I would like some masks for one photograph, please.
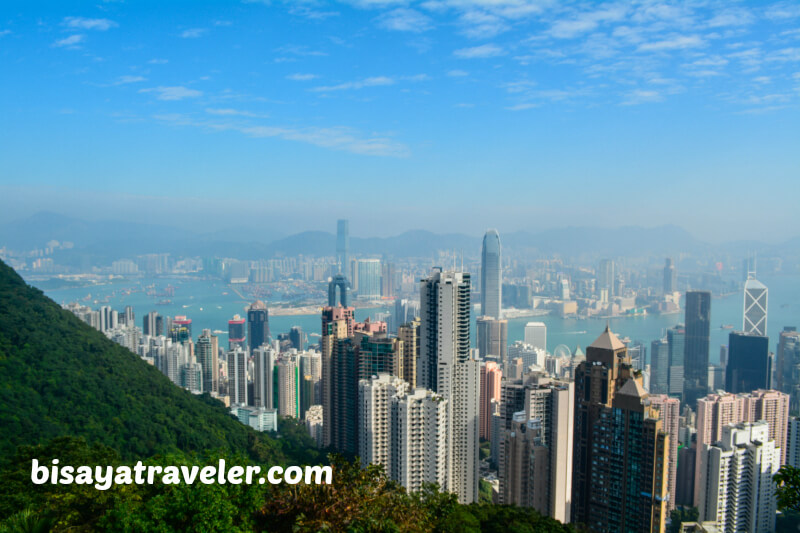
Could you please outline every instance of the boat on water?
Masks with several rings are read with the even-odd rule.
[[[720,326],[720,329],[726,330],[730,330],[733,329],[733,325],[729,324],[724,324]]]
[[[156,305],[171,305],[172,303],[172,301],[167,299],[165,300],[161,300],[156,303]]]

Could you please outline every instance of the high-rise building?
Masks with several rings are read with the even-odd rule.
[[[528,322],[525,327],[524,332],[524,342],[536,348],[547,351],[547,326],[542,322]]]
[[[521,359],[523,369],[522,373],[526,373],[531,365],[535,365],[542,369],[545,369],[547,356],[544,350],[525,343],[521,341],[517,341],[508,347],[508,351],[506,360],[506,364],[517,359]]]
[[[481,281],[481,313],[485,316],[498,319],[502,318],[502,272],[501,245],[498,232],[494,229],[490,229],[485,233],[482,248]]]
[[[337,273],[343,274],[346,278],[348,277],[349,259],[349,221],[345,219],[339,219],[337,222],[337,238],[336,245],[337,267]],[[346,307],[346,303],[341,305]]]
[[[670,294],[677,291],[677,273],[672,258],[666,258],[665,265],[663,272],[663,290],[664,294]]]
[[[381,263],[379,259],[360,259],[358,262],[358,295],[359,299],[375,300],[381,298]]]
[[[449,444],[448,449],[448,477],[445,490],[455,493],[462,504],[477,501],[478,496],[479,392],[480,387],[479,362],[470,349],[470,273],[436,270],[420,284],[421,323],[420,328],[420,356],[418,368],[418,381],[425,388],[439,394],[448,401]]]
[[[775,388],[790,395],[792,405],[800,405],[800,333],[798,333],[796,327],[784,327],[783,331],[781,331],[778,343],[776,359]]]
[[[195,346],[196,359],[202,368],[202,387],[204,392],[215,393],[219,393],[219,363],[218,359],[219,355],[218,337],[211,334],[211,329],[204,329]]]
[[[684,390],[684,366],[685,356],[686,334],[685,326],[679,324],[667,330],[668,356],[669,360],[668,389],[668,394],[682,399]]]
[[[359,418],[358,429],[360,433],[358,454],[361,460],[361,464],[364,469],[371,464],[381,465],[388,471],[392,452],[392,429],[391,402],[393,395],[404,395],[408,389],[408,383],[388,373],[380,373],[359,380]]]
[[[587,349],[586,360],[576,368],[575,398],[572,521],[585,524],[592,531],[660,532],[665,529],[669,438],[663,430],[663,424],[645,403],[648,394],[643,390],[641,373],[633,371],[626,346],[608,328]]]
[[[297,326],[293,326],[289,333],[289,338],[292,344],[293,348],[301,352],[305,349],[305,338],[304,333],[301,327]]]
[[[417,364],[419,357],[419,346],[420,322],[418,317],[411,321],[401,324],[397,329],[398,338],[403,342],[403,371],[402,378],[411,385],[417,387]]]
[[[347,308],[349,301],[350,284],[344,274],[338,274],[330,280],[328,288],[328,307],[335,307],[340,306],[346,308]]]
[[[753,277],[749,277],[744,285],[743,329],[745,333],[761,336],[767,336],[767,320],[768,298],[768,291],[767,287]]]
[[[478,350],[481,358],[484,359],[488,356],[494,356],[499,362],[504,362],[507,357],[508,335],[508,321],[504,319],[496,319],[491,317],[483,316],[477,318],[476,322],[477,344]]]
[[[698,507],[700,520],[715,521],[719,531],[724,531],[753,533],[774,531],[776,516],[777,498],[772,478],[780,467],[780,452],[776,447],[776,442],[768,437],[769,428],[765,421],[741,424],[724,426],[720,440],[712,444],[704,444],[698,469],[700,476]]]
[[[180,343],[192,339],[192,332],[191,330],[192,320],[184,316],[178,316],[173,317],[169,330],[169,335],[173,343]]]
[[[501,389],[502,371],[499,365],[494,362],[481,362],[480,385],[480,438],[490,440],[491,438],[491,418],[493,411],[491,407],[493,401],[498,403],[501,398]]]
[[[358,335],[360,339],[358,356],[359,362],[359,379],[367,379],[375,375],[385,373],[403,380],[404,366],[403,358],[404,352],[402,339],[395,337],[389,337],[385,334],[376,334],[374,335]]]
[[[277,407],[274,398],[275,393],[274,388],[275,374],[274,376],[275,361],[278,355],[273,348],[267,345],[263,345],[253,351],[254,365],[254,374],[253,379],[254,391],[254,406],[257,408],[266,408],[271,409]]]
[[[296,357],[293,355],[284,354],[279,359],[275,365],[277,372],[278,396],[278,415],[296,418],[300,418],[300,400],[299,396],[300,386],[300,378],[299,369]]]
[[[386,262],[382,264],[381,285],[381,295],[385,298],[392,298],[395,294],[395,279],[396,273],[394,264]]]
[[[769,341],[768,337],[740,332],[731,332],[729,336],[728,362],[726,367],[725,384],[725,390],[732,393],[747,392],[754,390],[771,388],[772,366],[772,359],[769,352]]]
[[[651,346],[650,367],[650,385],[649,392],[652,394],[669,394],[669,343],[667,339],[652,340]]]
[[[789,417],[787,436],[787,450],[785,456],[785,463],[795,468],[800,468],[800,418],[794,416]]]
[[[574,388],[571,383],[552,381],[541,373],[532,373],[525,376],[523,397],[525,409],[512,414],[508,428],[502,434],[498,469],[500,481],[499,503],[533,507],[543,514],[568,523],[571,517],[574,407]]]
[[[155,336],[163,334],[163,331],[159,333],[156,329],[156,320],[159,315],[156,311],[152,311],[143,317],[143,324],[142,329],[144,335]]]
[[[684,404],[693,409],[698,399],[704,397],[708,392],[708,376],[710,337],[711,305],[711,293],[707,291],[686,291],[685,314],[686,330],[684,359]]]
[[[769,427],[769,437],[780,450],[782,465],[785,459],[789,413],[789,396],[778,391],[770,390],[758,390],[751,393],[731,394],[732,393],[710,394],[697,402],[696,437],[696,465],[700,465],[702,452],[705,445],[713,444],[722,438],[722,430],[726,425],[765,420]],[[694,505],[698,506],[701,495],[700,484],[700,469],[695,471],[694,494]]]
[[[270,334],[269,329],[269,316],[267,307],[263,301],[258,300],[252,304],[248,309],[247,316],[247,334],[248,344],[251,352],[269,341]]]
[[[677,489],[677,474],[679,439],[680,401],[676,398],[672,398],[664,394],[652,394],[647,398],[646,403],[655,409],[658,417],[663,423],[663,428],[669,439],[668,468],[668,496],[667,507],[668,511],[674,510],[676,505]]]
[[[615,296],[615,268],[614,261],[610,259],[602,259],[599,264],[597,275],[597,291],[606,290],[609,297]]]
[[[228,321],[228,335],[229,349],[233,349],[234,346],[240,346],[244,348],[246,346],[245,341],[246,330],[245,319],[237,314],[233,318]]]
[[[228,394],[231,406],[247,406],[247,363],[248,361],[247,352],[238,346],[228,352],[227,356],[228,384]]]

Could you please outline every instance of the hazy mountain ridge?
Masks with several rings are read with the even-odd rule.
[[[166,226],[116,221],[90,222],[50,212],[40,212],[30,217],[0,226],[0,245],[16,250],[25,250],[44,246],[49,240],[70,241],[76,246],[70,250],[59,250],[55,257],[62,264],[82,267],[107,264],[114,260],[149,253],[168,253],[190,256],[216,256],[253,259],[303,255],[315,256],[335,255],[336,239],[334,233],[323,231],[304,231],[271,241],[268,232],[259,233],[250,228],[240,231],[230,229],[204,234]],[[658,255],[716,253],[728,253],[740,256],[751,254],[787,254],[799,246],[800,236],[776,245],[752,241],[736,241],[715,245],[703,242],[676,224],[655,227],[623,226],[616,228],[600,228],[573,226],[531,232],[526,230],[501,233],[501,241],[507,251],[575,257],[603,255],[611,257],[654,254]],[[457,233],[438,234],[428,230],[416,229],[388,237],[350,237],[350,253],[394,258],[407,257],[432,257],[440,251],[452,251],[474,259],[480,252],[481,237]],[[263,239],[253,238],[256,234],[263,235]]]

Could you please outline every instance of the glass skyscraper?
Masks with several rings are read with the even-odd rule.
[[[710,333],[711,293],[707,291],[687,291],[686,296],[685,321],[684,384],[684,404],[694,409],[698,399],[708,395],[708,376]]]
[[[501,246],[498,231],[491,229],[486,232],[483,240],[481,272],[481,315],[501,319],[502,286]]]

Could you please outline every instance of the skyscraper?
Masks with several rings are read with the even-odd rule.
[[[497,363],[489,361],[481,363],[480,384],[480,438],[490,440],[491,438],[491,422],[492,410],[491,405],[493,400],[499,402],[501,398],[501,389],[502,371]]]
[[[296,357],[292,355],[283,354],[276,363],[278,390],[278,415],[296,418],[300,418],[300,399],[299,395],[300,385],[300,380],[299,369]]]
[[[417,317],[413,320],[402,324],[397,328],[397,335],[403,342],[403,373],[401,377],[413,387],[417,387],[417,364],[419,356],[419,334],[420,322]]]
[[[349,249],[349,221],[345,219],[339,219],[337,222],[337,238],[336,245],[337,267],[337,273],[343,274],[345,278],[348,278],[349,259],[348,255]]]
[[[524,332],[524,343],[545,351],[547,350],[547,326],[542,322],[528,322],[525,327]]]
[[[195,346],[195,349],[197,361],[202,367],[203,392],[215,393],[219,392],[219,368],[218,355],[219,351],[218,342],[218,337],[211,334],[211,329],[204,329]]]
[[[227,355],[228,383],[228,394],[231,406],[247,406],[247,352],[237,345],[235,348],[229,351]]]
[[[481,281],[481,314],[498,319],[502,318],[501,312],[502,292],[502,279],[501,246],[499,235],[496,229],[490,229],[485,233],[482,248]]]
[[[669,394],[669,344],[667,339],[652,340],[651,346],[650,367],[650,385],[649,390],[651,394]]]
[[[769,438],[767,422],[754,422],[724,426],[720,440],[712,444],[704,444],[698,469],[700,475],[698,511],[700,520],[714,521],[720,531],[731,531],[753,533],[774,531],[776,516],[777,498],[772,478],[780,467],[780,451],[776,449],[776,442]]]
[[[301,327],[297,326],[293,326],[289,333],[289,338],[294,348],[301,352],[305,349],[305,336],[303,331]]]
[[[268,310],[264,302],[259,300],[253,303],[249,308],[247,314],[247,327],[248,331],[247,336],[248,342],[251,352],[269,341],[270,334],[269,329]]]
[[[780,334],[777,350],[775,379],[776,383],[775,388],[790,395],[791,399],[792,405],[800,405],[800,333],[798,333],[796,327],[784,327]]]
[[[707,291],[687,291],[685,312],[686,332],[684,358],[684,404],[694,408],[698,399],[705,396],[708,392],[708,377],[709,355],[711,310],[711,293]]]
[[[228,336],[229,348],[231,349],[235,346],[245,347],[245,319],[237,314],[232,319],[228,321]]]
[[[471,503],[478,499],[479,390],[480,386],[479,362],[470,351],[470,273],[443,271],[437,268],[428,278],[422,280],[420,286],[421,321],[420,330],[420,357],[418,369],[418,379],[423,387],[439,394],[448,400],[449,412],[448,478],[445,489],[456,494],[460,503]]]
[[[769,351],[769,337],[741,332],[731,332],[729,336],[728,358],[725,377],[725,391],[732,393],[747,392],[759,389],[771,389],[772,361]]]
[[[672,258],[666,258],[665,265],[663,272],[663,290],[664,294],[671,294],[677,290],[677,275]]]
[[[360,259],[358,262],[358,297],[361,299],[367,299],[371,300],[380,299],[381,295],[381,263],[379,259]]]
[[[652,394],[647,398],[646,403],[654,408],[658,418],[663,422],[663,428],[669,439],[668,468],[668,497],[667,508],[669,512],[675,509],[677,493],[677,465],[678,461],[680,402],[677,398],[672,398],[664,394]]]
[[[607,290],[608,297],[614,296],[615,292],[615,268],[614,261],[610,259],[602,259],[599,264],[597,275],[597,284],[598,292],[603,289]]]
[[[576,368],[575,397],[572,520],[585,524],[591,531],[662,532],[665,524],[667,488],[668,438],[663,429],[663,423],[654,416],[651,408],[645,404],[648,395],[642,387],[642,374],[633,370],[626,346],[608,328],[587,348],[586,360]]]
[[[508,336],[508,323],[506,319],[499,320],[494,318],[483,316],[476,319],[477,345],[481,359],[485,359],[488,356],[495,356],[499,362],[505,362],[507,356]]]
[[[263,345],[253,351],[254,365],[254,405],[258,408],[266,408],[270,409],[276,407],[274,400],[274,383],[275,379],[274,372],[275,361],[278,355],[271,346]]]
[[[668,394],[682,399],[684,391],[684,370],[686,339],[686,331],[684,325],[679,324],[667,330],[668,356],[669,361]]]
[[[767,336],[767,326],[768,292],[767,287],[757,280],[749,276],[744,285],[743,331],[749,334],[753,334],[761,336]]]

